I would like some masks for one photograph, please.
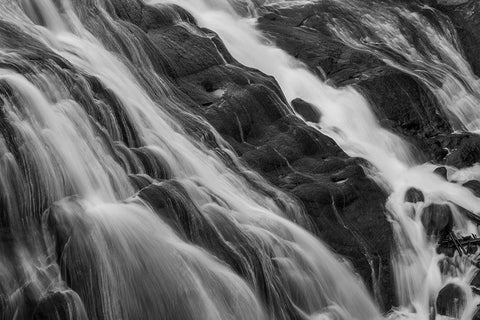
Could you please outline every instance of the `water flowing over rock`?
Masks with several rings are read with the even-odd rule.
[[[480,129],[478,61],[475,51],[479,14],[476,1],[419,1],[361,0],[287,1],[263,0],[0,0],[0,318],[49,320],[178,319],[340,319],[344,320],[474,318],[480,297],[475,278],[480,264],[477,256],[480,203],[479,190]]]

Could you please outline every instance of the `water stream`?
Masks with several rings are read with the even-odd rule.
[[[434,165],[420,163],[404,140],[380,126],[366,99],[352,87],[333,88],[316,77],[300,63],[275,46],[255,29],[255,12],[259,3],[221,0],[150,0],[148,4],[176,3],[191,13],[201,26],[217,32],[237,61],[275,77],[288,101],[298,97],[315,105],[322,114],[321,122],[309,124],[335,140],[351,156],[366,158],[373,166],[372,177],[391,194],[387,207],[396,239],[393,261],[400,307],[384,317],[355,273],[309,231],[310,225],[300,205],[240,163],[228,145],[204,119],[190,113],[167,76],[156,70],[139,37],[112,18],[110,1],[26,0],[0,0],[0,193],[2,241],[0,255],[0,302],[6,319],[26,319],[32,312],[28,306],[54,292],[66,292],[72,297],[70,309],[77,319],[348,319],[370,320],[386,318],[429,319],[433,313],[432,302],[445,283],[458,283],[467,293],[467,306],[459,318],[470,320],[479,301],[467,286],[476,269],[467,258],[440,269],[444,257],[436,253],[434,239],[426,234],[420,215],[431,203],[448,205],[452,210],[456,233],[468,234],[478,232],[457,206],[478,213],[480,201],[466,189],[432,174]],[[475,92],[475,78],[463,59],[458,58],[429,75],[439,81],[425,80],[447,108],[454,101],[459,101],[450,111],[465,129],[478,130],[473,93],[463,100],[451,95],[460,84],[470,83],[470,91]],[[423,191],[426,200],[418,204],[404,203],[405,191],[412,186]],[[454,34],[447,35],[441,48],[447,57],[457,46]],[[478,171],[471,169],[457,172],[450,167],[450,176],[466,180]],[[339,23],[338,35],[352,46],[359,45]],[[138,181],[147,181],[149,186],[138,193]],[[421,78],[410,65],[400,67]],[[430,69],[430,56],[424,57],[425,69]],[[125,60],[117,52],[129,53]],[[285,105],[285,113],[293,111]]]

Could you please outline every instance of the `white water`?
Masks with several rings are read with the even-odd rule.
[[[439,26],[435,25],[420,13],[412,12],[401,6],[378,5],[373,15],[370,9],[355,1],[342,1],[337,4],[348,12],[356,16],[359,23],[358,27],[368,31],[368,36],[360,38],[356,35],[350,24],[343,21],[341,17],[334,17],[331,21],[331,30],[335,32],[341,40],[353,47],[373,53],[388,64],[419,79],[433,92],[450,118],[454,128],[475,132],[480,131],[480,114],[477,109],[480,102],[480,81],[462,54],[454,26],[429,7],[425,6],[423,10],[428,13],[434,15]],[[385,47],[404,59],[404,61],[396,59],[384,51]],[[412,42],[412,37],[419,39],[420,45],[415,46]],[[406,28],[401,19],[411,24],[410,29]]]
[[[90,318],[115,319],[154,319],[158,317],[190,319],[240,319],[289,318],[281,305],[269,305],[259,298],[264,290],[271,290],[274,303],[295,303],[290,311],[312,319],[379,319],[380,315],[363,285],[319,240],[285,217],[297,216],[301,222],[301,209],[293,201],[285,200],[283,211],[269,198],[251,188],[247,181],[226,167],[215,152],[188,137],[179,124],[163,110],[164,106],[174,107],[176,101],[169,98],[168,83],[152,72],[146,75],[164,96],[161,103],[155,102],[139,84],[128,68],[85,29],[67,1],[62,15],[52,9],[53,3],[47,1],[34,19],[53,21],[44,27],[32,25],[13,3],[4,7],[0,15],[41,41],[47,48],[65,59],[80,73],[95,77],[114,94],[126,116],[136,130],[140,142],[168,166],[174,179],[185,189],[195,208],[207,222],[217,228],[217,237],[236,250],[246,246],[253,248],[255,256],[243,259],[258,259],[265,269],[266,287],[240,277],[228,266],[208,251],[177,235],[168,223],[160,218],[145,201],[136,197],[122,202],[134,192],[127,178],[128,172],[115,163],[109,146],[98,135],[92,121],[70,94],[68,88],[52,74],[35,68],[28,78],[12,70],[1,71],[0,79],[11,87],[17,100],[5,100],[6,119],[25,143],[20,148],[31,159],[28,170],[41,173],[39,185],[47,204],[58,201],[44,216],[44,222],[55,226],[68,241],[59,258],[68,270],[71,282],[84,301]],[[50,290],[63,289],[65,284],[59,278],[60,271],[53,260],[58,239],[46,232],[47,256],[41,245],[18,245],[15,254],[22,257],[15,273],[6,262],[0,278],[7,279],[19,273],[23,282],[8,284],[2,291],[18,313],[23,304],[14,305],[25,286],[34,287],[31,298],[40,299]],[[4,185],[2,190],[13,206],[11,220],[21,222],[17,215],[24,213],[16,197],[21,187],[5,165],[1,181],[13,185]],[[3,147],[2,161],[18,166],[8,149]],[[228,237],[234,235],[247,239],[245,244],[230,243]],[[255,274],[256,263],[246,263],[246,273]],[[9,58],[12,51],[0,49],[0,57]],[[275,301],[276,290],[289,297]],[[265,184],[259,176],[249,173],[255,179]],[[110,19],[101,9],[98,13]],[[54,268],[53,274],[45,271]]]
[[[322,117],[321,123],[313,125],[331,137],[350,155],[362,157],[370,161],[379,170],[372,175],[391,192],[387,207],[391,216],[397,246],[393,262],[401,311],[392,313],[391,317],[411,317],[417,319],[429,319],[434,312],[431,305],[439,291],[447,283],[460,283],[467,293],[468,302],[464,312],[458,318],[471,319],[479,301],[478,297],[473,297],[467,284],[475,270],[468,260],[462,259],[452,274],[442,274],[438,264],[444,257],[437,255],[435,240],[426,236],[421,220],[422,209],[432,203],[449,204],[454,214],[455,231],[462,235],[476,234],[477,230],[451,203],[455,203],[473,212],[480,211],[480,201],[467,190],[458,185],[443,180],[432,173],[434,166],[428,165],[416,166],[416,161],[407,144],[393,134],[380,127],[366,100],[352,88],[335,89],[324,84],[297,61],[269,43],[254,27],[254,21],[240,16],[224,2],[174,0],[173,2],[187,8],[198,20],[200,25],[208,27],[218,33],[234,57],[240,62],[274,76],[289,100],[299,97],[313,104],[321,111]],[[480,113],[476,109],[478,102],[474,96],[466,93],[458,79],[446,72],[439,60],[426,57],[420,63],[426,62],[425,70],[442,79],[443,87],[435,87],[435,93],[445,107],[460,120],[464,127],[475,130]],[[474,93],[477,81],[463,58],[457,54],[452,54],[455,46],[427,27],[425,33],[433,40],[442,40],[439,45],[443,59],[449,57],[453,68],[472,85]],[[401,50],[410,54],[409,59],[418,63],[418,57],[407,40],[397,43],[399,36],[398,30],[392,30],[392,34],[385,34],[382,38],[392,42]],[[410,187],[415,187],[423,191],[427,200],[415,205],[404,203],[404,193]],[[378,20],[376,14],[369,14],[370,20],[369,27],[374,27],[377,32],[389,32],[391,26]],[[417,15],[409,13],[407,19],[419,24]],[[340,34],[346,26],[339,23],[334,27]],[[286,1],[280,5],[299,5],[299,3]],[[401,68],[413,74],[415,69]],[[164,1],[152,0],[151,4]],[[439,69],[443,72],[435,73]]]
[[[258,297],[264,288],[242,278],[212,254],[181,237],[140,198],[121,201],[134,193],[128,179],[129,172],[116,163],[105,142],[98,137],[91,121],[58,78],[39,69],[28,78],[10,70],[0,72],[0,79],[11,86],[19,99],[15,104],[5,100],[8,119],[25,141],[22,150],[31,159],[32,171],[42,173],[39,183],[48,203],[60,200],[46,215],[62,226],[74,225],[74,229],[63,257],[71,270],[93,270],[87,282],[77,288],[87,306],[99,307],[105,319],[155,319],[158,315],[188,319],[240,319],[289,318],[286,314],[276,314]],[[286,200],[287,210],[282,210],[271,199],[252,189],[244,179],[226,167],[216,153],[190,138],[176,121],[164,109],[176,107],[168,82],[150,71],[145,76],[163,96],[161,102],[153,100],[137,81],[127,65],[105,49],[100,41],[87,31],[69,6],[62,15],[55,11],[52,2],[46,0],[37,14],[25,10],[33,22],[48,21],[46,28],[32,25],[14,5],[5,7],[0,15],[40,38],[47,47],[67,60],[81,73],[94,76],[119,99],[122,108],[137,131],[141,143],[168,166],[174,179],[180,183],[199,212],[219,229],[220,239],[229,234],[221,229],[229,225],[232,233],[249,239],[249,245],[259,247],[256,253],[264,265],[276,261],[278,270],[274,272],[297,305],[299,314],[311,319],[377,319],[382,317],[361,283],[314,237],[285,218],[294,216],[301,221],[301,209],[292,201]],[[333,138],[349,154],[366,158],[377,168],[376,177],[393,193],[388,204],[392,216],[400,258],[394,261],[403,310],[392,314],[392,318],[403,315],[418,319],[429,319],[430,302],[445,283],[454,281],[465,285],[471,273],[468,261],[460,261],[464,270],[442,276],[437,264],[440,257],[435,253],[433,241],[427,239],[420,220],[421,208],[432,202],[439,203],[451,201],[476,213],[480,207],[480,202],[470,192],[456,184],[446,182],[431,174],[432,166],[414,167],[416,161],[402,140],[379,126],[365,99],[352,88],[335,89],[324,84],[287,54],[269,44],[254,27],[254,20],[241,18],[226,1],[175,1],[195,15],[200,24],[217,31],[232,53],[240,62],[275,76],[288,100],[299,97],[316,105],[323,114],[321,123],[312,125]],[[18,252],[22,272],[40,298],[54,286],[63,287],[57,270],[46,272],[52,262],[43,255],[42,247]],[[10,168],[18,167],[5,142],[2,146],[2,190],[14,205],[21,207],[17,198],[19,188],[27,188],[18,168],[12,173]],[[404,191],[411,186],[421,189],[427,198],[424,204],[411,205],[403,202]],[[475,231],[458,212],[455,217],[457,228],[467,234]],[[470,319],[477,300],[471,298],[462,319]],[[0,270],[0,279],[14,275],[6,263]],[[1,290],[9,292],[12,301],[21,290],[14,286]],[[138,49],[135,53],[139,60],[148,59]],[[7,58],[12,53],[0,50],[0,57]],[[52,283],[38,280],[39,275],[46,276]],[[76,193],[77,199],[61,198]],[[104,11],[99,11],[106,19],[110,19]],[[23,224],[13,215],[12,220]],[[18,214],[21,208],[10,212]]]

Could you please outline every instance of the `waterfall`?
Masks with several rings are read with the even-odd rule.
[[[456,129],[477,132],[480,128],[479,114],[476,109],[479,102],[479,82],[477,77],[473,72],[469,64],[463,56],[455,28],[450,20],[431,7],[423,6],[419,12],[414,12],[402,5],[396,6],[378,4],[376,14],[372,15],[369,8],[356,1],[336,2],[342,11],[351,13],[360,24],[353,25],[348,19],[348,15],[330,17],[331,28],[341,40],[353,47],[373,53],[388,64],[419,79],[433,92],[450,118],[452,123]]]
[[[255,19],[238,10],[239,1],[229,8],[227,1],[203,1],[192,3],[188,1],[176,0],[171,1],[186,8],[198,19],[199,23],[217,32],[224,41],[232,55],[243,64],[254,67],[276,78],[289,101],[299,97],[315,105],[322,115],[320,122],[310,124],[331,137],[350,155],[367,159],[377,169],[370,175],[391,193],[387,206],[396,238],[396,250],[392,259],[401,309],[391,314],[392,318],[410,315],[414,318],[427,319],[434,313],[432,301],[447,283],[456,283],[467,292],[468,302],[464,312],[458,316],[464,319],[472,318],[479,300],[473,297],[467,285],[476,269],[468,259],[460,262],[453,272],[445,271],[446,267],[440,268],[443,257],[436,252],[435,239],[425,233],[421,216],[434,205],[446,205],[452,212],[456,233],[467,235],[477,233],[476,227],[467,220],[459,208],[477,212],[480,207],[480,202],[470,191],[458,185],[447,182],[432,173],[435,167],[428,164],[420,164],[414,155],[410,146],[404,140],[380,126],[367,101],[361,94],[351,87],[333,88],[323,83],[301,63],[276,47],[255,28]],[[340,39],[350,46],[372,52],[388,64],[420,79],[434,93],[449,116],[454,127],[474,131],[478,130],[477,93],[478,80],[461,54],[454,29],[450,22],[427,6],[423,10],[432,15],[437,27],[421,14],[412,12],[400,5],[377,4],[379,11],[372,14],[371,8],[355,1],[331,2],[340,8],[336,16],[330,17],[331,29]],[[412,187],[422,191],[427,198],[420,204],[405,203],[405,193]],[[300,6],[310,1],[265,1],[275,7]],[[255,15],[255,4],[247,2],[248,13]],[[401,32],[406,29],[405,24],[414,29],[407,36]],[[401,62],[390,57],[403,56]],[[452,177],[458,174],[451,168]],[[396,53],[389,55],[386,48]],[[357,20],[346,20],[352,16]],[[367,36],[359,39],[358,34]],[[418,36],[421,40],[411,40]]]
[[[228,145],[204,119],[189,113],[166,74],[169,70],[156,70],[140,41],[112,18],[111,4],[107,1],[5,1],[0,4],[0,52],[2,176],[1,180],[3,241],[0,277],[3,314],[10,319],[41,318],[59,303],[66,303],[69,314],[63,316],[75,319],[301,319],[309,318],[378,319],[380,314],[360,280],[308,230],[309,224],[297,202],[270,186],[259,176],[241,165]],[[126,60],[115,53],[120,51],[130,57]]]
[[[299,201],[271,185],[263,177],[246,167],[219,133],[197,112],[172,79],[174,61],[153,49],[144,34],[146,25],[122,22],[117,17],[123,14],[136,22],[135,8],[144,3],[129,0],[124,12],[119,12],[119,0],[0,0],[0,315],[6,319],[48,319],[56,312],[55,319],[345,319],[432,319],[435,299],[444,286],[455,284],[465,292],[467,304],[458,318],[471,319],[480,300],[467,286],[478,268],[466,256],[449,259],[436,251],[435,238],[424,228],[424,216],[451,212],[455,232],[466,235],[478,232],[463,211],[479,212],[480,202],[468,189],[433,174],[434,164],[422,164],[408,141],[381,126],[367,99],[353,87],[333,88],[255,29],[259,6],[301,6],[312,1],[212,0],[149,0],[144,2],[159,12],[152,24],[174,21],[176,26],[204,38],[203,27],[216,32],[233,58],[247,67],[261,70],[273,88],[282,115],[296,115],[288,102],[298,97],[314,105],[322,117],[308,125],[333,139],[349,156],[364,158],[372,165],[364,170],[390,194],[386,207],[396,240],[392,260],[400,307],[384,316],[352,268],[319,240]],[[330,15],[330,28],[344,44],[372,53],[391,66],[420,79],[435,95],[457,130],[479,131],[477,79],[460,52],[457,36],[449,20],[425,6],[423,15],[399,6],[379,5],[378,14],[356,2],[334,2],[342,12],[354,12],[361,24]],[[450,180],[463,182],[478,174],[478,167],[461,170],[448,168]],[[228,66],[230,60],[219,42],[211,34],[216,63]],[[415,203],[404,200],[412,188],[420,190],[424,199]],[[417,43],[399,27],[404,22],[422,38]]]

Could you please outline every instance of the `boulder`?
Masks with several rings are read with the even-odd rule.
[[[459,137],[457,146],[446,159],[446,164],[459,168],[469,167],[480,161],[480,136],[472,134],[466,134]]]
[[[475,196],[480,198],[480,181],[476,180],[469,180],[463,184],[463,186],[471,190],[472,192]]]
[[[444,286],[440,291],[437,297],[436,301],[436,305],[437,313],[444,316],[455,318],[460,318],[464,310],[465,306],[467,302],[467,296],[464,290],[456,284],[451,283]]]
[[[300,115],[307,121],[317,123],[319,122],[321,118],[321,114],[319,110],[313,105],[299,98],[295,98],[297,99],[292,100],[291,104],[295,111]]]
[[[420,202],[424,202],[425,199],[422,191],[418,189],[411,187],[413,188],[410,188],[406,191],[404,201],[407,202],[415,203]]]
[[[445,167],[441,166],[442,167],[438,167],[432,172],[435,174],[445,179],[446,181],[447,179],[447,169]]]
[[[436,204],[434,203],[424,208],[421,216],[421,220],[424,227],[428,236],[441,236],[447,234],[452,229],[453,219],[452,212],[448,204]]]

